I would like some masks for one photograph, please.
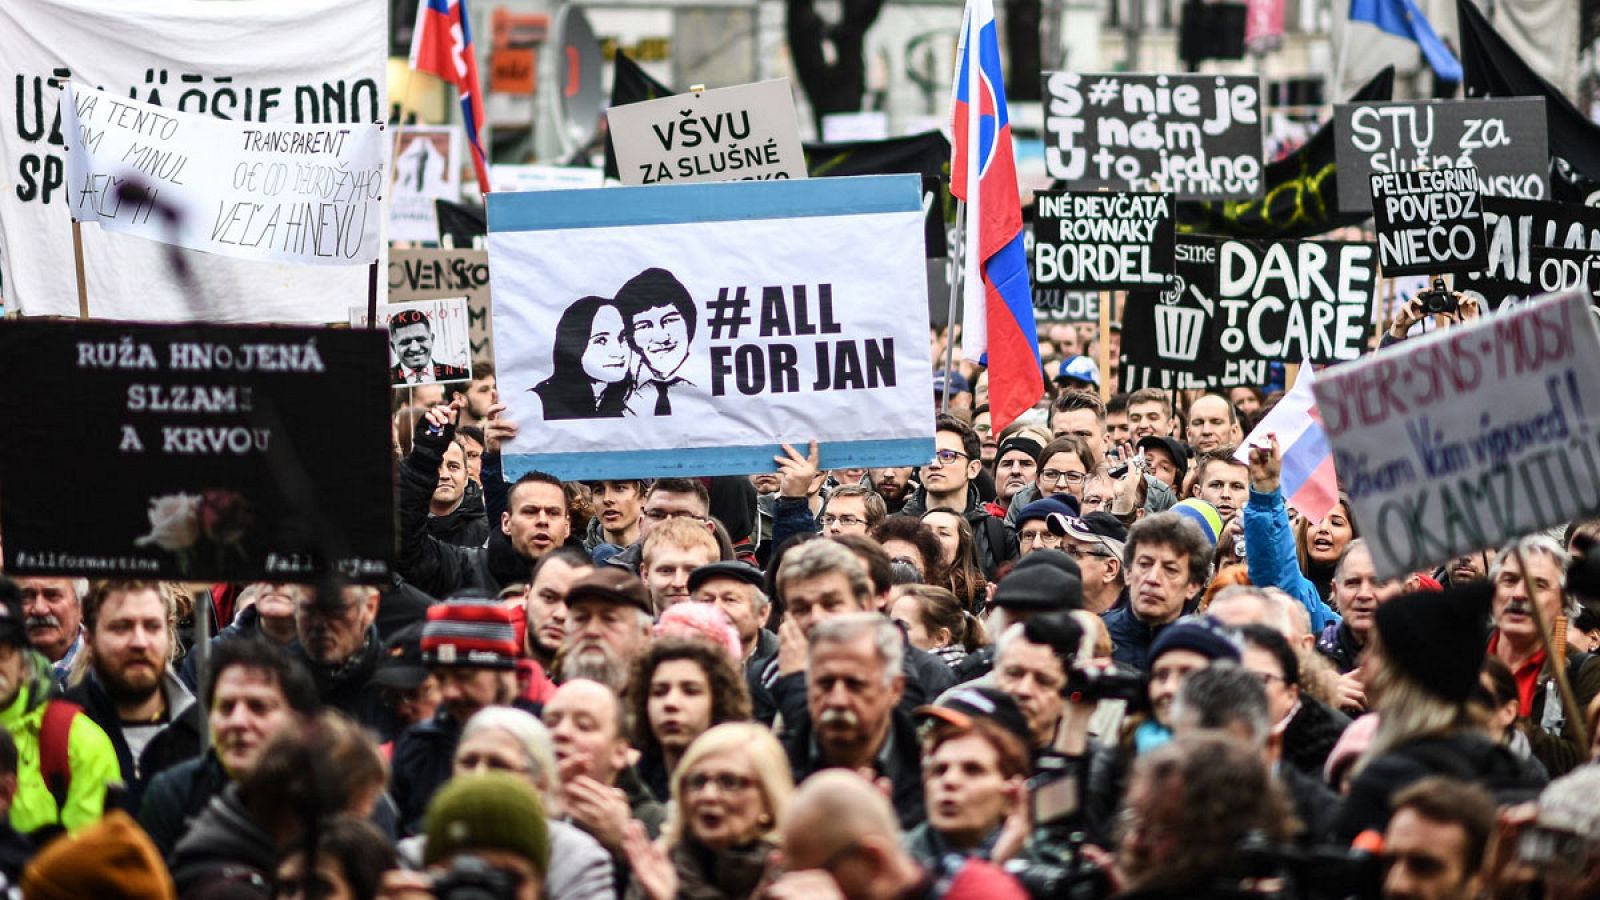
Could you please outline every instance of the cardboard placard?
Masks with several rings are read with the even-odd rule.
[[[390,349],[389,364],[391,386],[398,388],[416,385],[468,381],[471,369],[468,308],[464,296],[406,303],[379,305],[377,309],[377,327],[387,335]],[[350,307],[350,324],[352,328],[372,328],[366,306]]]
[[[330,567],[361,583],[387,583],[393,540],[393,500],[384,340],[380,332],[335,329],[149,325],[26,319],[0,322],[0,355],[20,371],[49,374],[24,391],[0,395],[0,411],[11,424],[11,439],[0,444],[0,470],[31,475],[6,479],[0,517],[7,573],[209,581],[313,582]],[[65,478],[94,503],[63,503],[60,485]]]
[[[818,440],[826,467],[910,465],[933,452],[932,386],[920,180],[915,174],[489,195],[489,247],[496,285],[494,320],[499,390],[521,432],[503,451],[507,477],[536,467],[568,480],[746,473],[768,468],[780,442]]]
[[[1483,270],[1487,266],[1488,250],[1483,223],[1482,204],[1476,168],[1459,168],[1373,174],[1370,178],[1381,270],[1385,276]]]
[[[638,185],[745,180],[802,179],[807,177],[789,80],[778,79],[756,83],[678,95],[608,109],[607,118],[618,161],[618,174],[625,185]]]
[[[487,250],[466,249],[397,249],[389,251],[388,280],[389,298],[394,301],[426,300],[464,296],[467,302],[468,328],[472,363],[493,363],[494,359],[490,313],[491,297]]]
[[[1314,390],[1341,484],[1351,498],[1355,516],[1380,578],[1399,577],[1446,562],[1459,554],[1493,548],[1539,529],[1600,513],[1600,368],[1600,335],[1585,292],[1570,292],[1538,299],[1480,321],[1404,341],[1356,363],[1320,372]]]
[[[1105,192],[1086,193],[1044,192],[1035,195],[1035,213],[1033,227],[1033,284],[1043,287],[1088,290],[1127,290],[1146,289],[1170,283],[1174,272],[1175,219],[1172,195],[1163,193]]]
[[[1541,246],[1568,249],[1600,249],[1600,209],[1582,205],[1485,197],[1483,204],[1489,251],[1488,267],[1480,272],[1457,273],[1453,285],[1456,290],[1475,293],[1486,311],[1546,293],[1536,281],[1533,266],[1533,248]]]
[[[1167,190],[1182,200],[1247,199],[1263,195],[1263,129],[1259,78],[1247,76],[1049,72],[1044,75],[1046,169],[1052,178],[1064,180],[1072,190]]]
[[[108,230],[236,258],[324,265],[368,265],[380,257],[383,180],[382,128],[378,125],[262,125],[169,110],[84,86],[68,84],[61,97],[62,126],[67,134],[68,211],[80,222],[94,222]]]
[[[461,171],[463,163],[461,133],[455,126],[399,126],[391,179],[390,240],[437,243],[440,239],[435,203],[438,199],[457,201],[461,200]]]
[[[1484,196],[1538,200],[1548,196],[1548,156],[1544,101],[1541,97],[1485,100],[1453,100],[1336,105],[1334,109],[1335,153],[1338,170],[1338,200],[1341,211],[1363,212],[1372,210],[1369,180],[1371,174],[1445,168],[1477,167]]]

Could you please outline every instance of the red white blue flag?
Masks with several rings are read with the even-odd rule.
[[[1266,446],[1274,434],[1277,438],[1282,459],[1280,489],[1285,501],[1313,523],[1320,523],[1339,501],[1334,459],[1313,392],[1315,373],[1308,361],[1300,367],[1297,379],[1291,389],[1256,426],[1236,451],[1235,459],[1248,466],[1250,447]]]
[[[480,192],[487,193],[490,185],[481,131],[485,118],[476,61],[465,0],[425,0],[419,5],[410,56],[410,68],[436,75],[457,88],[467,140],[472,155]]]
[[[975,362],[987,352],[991,419],[994,427],[1001,430],[1040,399],[1044,388],[1023,237],[1020,201],[992,0],[968,0],[964,13],[953,89],[952,124],[954,151],[951,168],[953,196],[964,201],[962,356]]]

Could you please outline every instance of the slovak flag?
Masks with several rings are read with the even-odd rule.
[[[951,167],[951,192],[963,202],[963,357],[976,363],[987,351],[991,419],[995,429],[1003,429],[1040,399],[1044,388],[1023,237],[1019,192],[1002,73],[993,0],[968,0],[964,13],[953,88],[952,125],[954,152]]]
[[[1313,392],[1315,376],[1310,362],[1302,365],[1292,388],[1256,426],[1236,451],[1234,459],[1249,465],[1249,451],[1252,446],[1269,446],[1271,434],[1277,434],[1282,460],[1280,489],[1285,501],[1313,523],[1321,522],[1338,502],[1338,486],[1334,460]]]
[[[485,118],[476,61],[465,0],[424,0],[419,4],[409,63],[411,69],[436,75],[457,88],[468,145],[472,155],[480,193],[488,193],[490,184],[480,130]]]

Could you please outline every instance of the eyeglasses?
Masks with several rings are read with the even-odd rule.
[[[670,519],[688,519],[705,522],[706,517],[687,511],[669,511],[655,509],[643,511],[642,516],[658,522]]]
[[[1262,682],[1263,687],[1270,687],[1275,681],[1287,685],[1288,681],[1285,677],[1267,672],[1254,671],[1250,673]]]
[[[1062,538],[1047,531],[1039,532],[1023,532],[1018,535],[1020,540],[1024,545],[1038,543],[1051,548],[1059,547],[1062,542]]]
[[[968,458],[967,455],[961,452],[948,449],[941,449],[935,453],[932,461],[945,465],[953,464],[959,458]]]
[[[1044,469],[1037,474],[1040,481],[1053,483],[1064,482],[1069,485],[1081,485],[1087,476],[1085,472],[1067,472],[1051,469]]]
[[[727,772],[710,773],[706,772],[694,772],[686,776],[684,784],[690,793],[700,793],[709,785],[715,784],[719,791],[725,794],[738,793],[751,788],[754,784],[754,779],[748,776]]]
[[[866,525],[866,521],[853,515],[841,515],[825,514],[820,517],[820,523],[826,527],[837,525],[849,528]]]

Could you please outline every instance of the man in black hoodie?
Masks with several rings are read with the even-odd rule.
[[[975,480],[982,469],[981,441],[971,427],[954,416],[940,415],[936,421],[936,450],[934,458],[922,470],[922,487],[903,506],[900,514],[919,518],[930,509],[946,508],[957,511],[972,526],[975,560],[989,580],[995,580],[1000,565],[1019,556],[1020,550],[1016,534],[1003,519],[991,516],[983,506]]]
[[[511,486],[497,528],[491,527],[487,544],[479,548],[452,545],[428,533],[431,499],[439,484],[440,468],[446,449],[452,445],[454,407],[434,407],[418,423],[411,452],[399,466],[400,549],[397,569],[405,580],[433,597],[444,597],[463,590],[479,590],[494,594],[508,584],[528,581],[533,563],[543,554],[566,543],[571,535],[571,524],[565,491],[560,480],[540,472],[527,472]]]

